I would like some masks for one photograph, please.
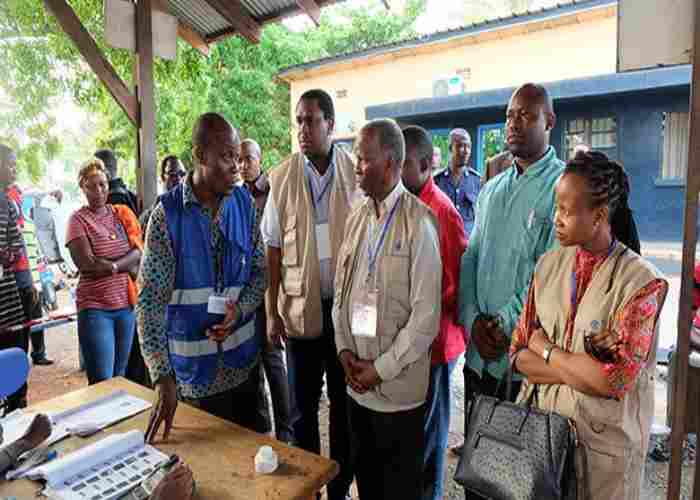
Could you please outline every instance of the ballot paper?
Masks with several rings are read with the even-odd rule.
[[[44,492],[50,499],[61,500],[115,500],[138,485],[150,475],[162,464],[168,461],[168,456],[151,446],[145,443],[144,435],[139,429],[125,433],[114,434],[65,456],[42,465],[33,469],[28,476],[30,479],[47,481]]]
[[[51,436],[42,444],[48,446],[70,435],[89,435],[113,424],[149,409],[152,405],[151,403],[120,390],[103,397],[63,412],[48,413],[53,425]],[[18,410],[0,420],[3,431],[3,444],[8,444],[20,438],[25,434],[37,413]]]

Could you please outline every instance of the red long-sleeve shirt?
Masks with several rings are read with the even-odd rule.
[[[435,184],[430,176],[419,195],[419,199],[431,208],[438,221],[441,258],[442,258],[442,310],[439,332],[432,345],[432,364],[442,364],[452,361],[465,351],[466,341],[466,332],[463,326],[457,324],[458,313],[457,308],[459,284],[460,261],[468,243],[461,217],[450,200]]]
[[[18,216],[18,227],[21,231],[24,226],[24,215],[22,211],[22,193],[18,186],[14,184],[6,188],[5,192],[9,199],[16,205]],[[14,273],[30,272],[30,265],[27,252],[25,246],[22,250],[17,260],[14,265]]]

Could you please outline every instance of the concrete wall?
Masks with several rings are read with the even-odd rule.
[[[352,122],[356,130],[364,124],[366,106],[428,97],[432,97],[434,78],[467,69],[469,77],[466,81],[466,92],[477,92],[483,90],[516,86],[529,80],[543,82],[603,74],[614,73],[616,69],[617,24],[613,9],[608,17],[599,17],[575,24],[563,25],[519,35],[435,51],[431,53],[406,56],[389,60],[380,64],[358,64],[352,69],[315,75],[311,71],[308,78],[291,82],[291,112],[294,119],[294,106],[302,92],[312,88],[322,88],[329,92],[334,99],[340,123]],[[335,93],[346,89],[347,96],[339,99]],[[347,132],[338,129],[339,136]]]

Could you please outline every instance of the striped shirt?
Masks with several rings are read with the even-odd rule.
[[[0,330],[5,328],[23,323],[25,319],[13,269],[13,265],[17,257],[24,247],[24,243],[18,227],[18,213],[15,207],[3,193],[0,197],[0,266],[2,266],[2,277],[0,277]]]
[[[96,257],[114,261],[126,255],[131,249],[126,233],[111,205],[106,205],[107,210],[100,214],[95,213],[87,207],[83,207],[72,214],[67,227],[66,245],[79,238],[87,238],[93,253]],[[128,273],[121,273],[116,275],[100,278],[87,278],[81,274],[77,289],[76,301],[78,310],[91,309],[116,310],[129,307],[128,296]]]

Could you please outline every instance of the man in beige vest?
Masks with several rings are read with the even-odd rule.
[[[425,402],[429,384],[430,348],[440,326],[442,267],[436,221],[430,209],[407,191],[401,181],[401,168],[405,155],[405,142],[400,129],[393,120],[376,120],[365,125],[359,134],[357,172],[361,189],[369,196],[354,209],[345,227],[345,239],[338,258],[333,315],[337,350],[348,382],[350,435],[360,500],[417,499],[422,495]]]
[[[265,209],[261,230],[267,249],[269,288],[266,299],[269,340],[277,345],[286,342],[288,372],[293,405],[293,428],[297,444],[306,450],[320,454],[318,414],[324,373],[330,402],[330,456],[340,464],[340,473],[328,486],[328,500],[344,500],[353,478],[349,452],[344,375],[336,354],[332,318],[333,284],[336,259],[345,233],[345,223],[355,196],[356,182],[352,158],[341,147],[334,147],[331,140],[334,124],[334,107],[330,96],[322,90],[310,90],[302,95],[296,107],[296,121],[301,152],[292,155],[269,174],[270,194]]]

